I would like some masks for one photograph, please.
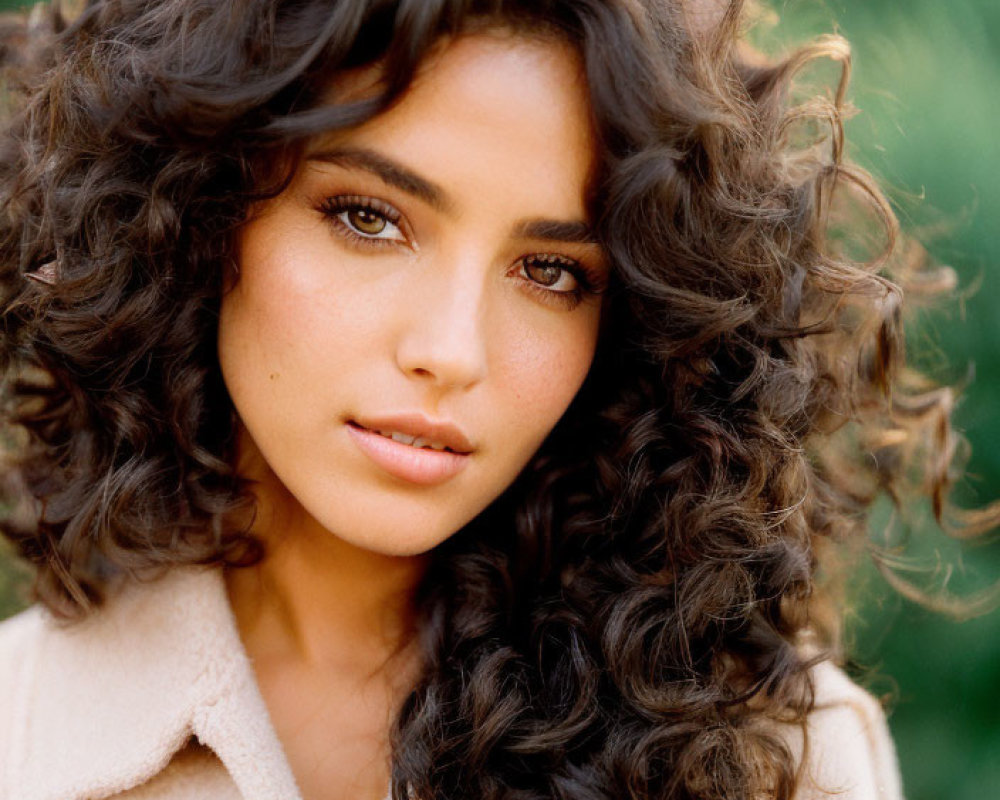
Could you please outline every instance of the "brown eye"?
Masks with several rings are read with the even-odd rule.
[[[340,195],[326,198],[319,206],[319,210],[331,220],[337,233],[342,237],[362,246],[380,246],[396,244],[405,245],[409,240],[400,227],[402,216],[394,207],[379,199],[357,195]]]
[[[569,266],[560,260],[550,260],[536,257],[525,259],[523,263],[524,272],[530,280],[537,284],[548,288],[557,286],[565,276],[571,282],[568,287],[560,287],[557,291],[564,292],[573,291],[577,285],[577,280]]]
[[[385,217],[373,210],[368,208],[357,208],[347,211],[347,220],[349,224],[361,233],[372,236],[376,236],[384,231],[387,225],[387,221]]]

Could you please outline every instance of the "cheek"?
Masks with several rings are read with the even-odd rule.
[[[269,276],[266,270],[245,271],[237,284],[222,301],[219,324],[219,353],[226,382],[237,404],[255,398],[260,402],[269,397],[274,400],[291,378],[301,383],[308,373],[300,369],[303,363],[318,362],[319,355],[315,338],[299,335],[300,330],[314,330],[307,311],[301,304],[295,287],[287,283],[281,284],[278,276]]]
[[[244,268],[236,285],[223,300],[220,318],[220,347],[242,351],[241,364],[260,373],[266,372],[267,384],[273,392],[284,386],[314,384],[328,386],[331,376],[339,376],[372,345],[384,310],[368,292],[359,291],[345,279],[328,247],[312,243],[304,236],[287,238],[283,247],[276,248],[249,236],[241,255]]]
[[[576,323],[554,331],[520,337],[513,345],[508,347],[501,369],[501,385],[505,386],[508,395],[507,414],[521,425],[531,421],[536,438],[544,438],[571,402],[585,379],[592,362],[596,344],[597,316],[582,313]]]

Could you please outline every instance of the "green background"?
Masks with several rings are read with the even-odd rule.
[[[936,258],[955,267],[961,278],[960,298],[925,320],[909,341],[910,353],[919,363],[943,366],[942,378],[963,379],[972,367],[975,376],[956,412],[957,423],[974,445],[968,477],[959,488],[959,498],[972,505],[1000,497],[1000,416],[992,413],[1000,377],[1000,315],[996,311],[1000,265],[1000,138],[1000,1],[984,0],[796,0],[777,5],[778,24],[760,29],[757,39],[774,51],[805,37],[838,30],[851,41],[854,54],[853,100],[862,112],[848,124],[849,153],[883,180],[907,229],[938,231],[927,244]],[[868,670],[854,673],[877,694],[890,696],[891,720],[909,800],[991,800],[1000,796],[1000,613],[995,612],[962,623],[947,619],[899,597],[870,567],[861,568],[851,583],[855,604],[848,624],[854,658]],[[1000,577],[1000,542],[995,536],[975,546],[960,547],[930,530],[914,534],[910,555],[927,569],[915,577],[961,592],[981,589]],[[0,618],[20,607],[13,567],[0,558]],[[0,9],[16,7],[19,3],[0,0]]]

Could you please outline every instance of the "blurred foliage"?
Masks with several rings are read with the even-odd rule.
[[[854,54],[853,100],[862,112],[847,125],[851,156],[879,176],[893,199],[906,230],[935,233],[925,238],[933,257],[957,268],[963,288],[956,300],[935,313],[922,316],[909,339],[910,357],[948,382],[963,381],[972,367],[976,373],[955,416],[974,446],[968,476],[956,494],[965,504],[980,504],[1000,496],[1000,415],[992,413],[1000,382],[1000,316],[997,312],[1000,242],[995,221],[1000,217],[1000,50],[1000,3],[990,0],[788,0],[774,5],[781,21],[758,36],[772,52],[811,36],[838,30],[851,41]],[[960,623],[924,609],[898,596],[869,566],[859,570],[851,588],[856,601],[847,627],[856,663],[869,667],[869,674],[854,673],[876,693],[891,695],[891,721],[909,800],[984,800],[1000,793],[1000,612]],[[936,532],[914,532],[909,553],[912,565],[925,565],[929,583],[962,592],[981,588],[1000,577],[1000,543],[997,538],[961,547]],[[20,605],[26,581],[0,558],[0,618]],[[886,522],[886,515],[876,515],[873,537]],[[0,0],[0,9],[17,7],[19,2]]]
[[[5,541],[0,540],[0,619],[4,619],[27,603],[29,583],[29,575],[27,569],[13,559],[9,547]]]

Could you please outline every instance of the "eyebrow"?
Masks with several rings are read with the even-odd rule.
[[[450,206],[446,193],[441,187],[399,163],[375,151],[365,148],[337,148],[308,154],[307,160],[324,162],[339,166],[362,169],[373,174],[385,183],[421,200],[439,211],[447,211]]]
[[[445,190],[434,182],[421,176],[406,166],[376,151],[367,148],[339,147],[308,153],[307,159],[349,168],[359,168],[374,175],[386,183],[426,203],[436,210],[447,213],[453,207]],[[590,225],[583,221],[572,221],[535,218],[520,221],[515,225],[514,236],[567,243],[595,244],[597,239]]]
[[[591,226],[582,221],[563,221],[543,219],[532,219],[520,222],[515,228],[515,235],[521,237],[569,243],[596,244],[597,240]]]

